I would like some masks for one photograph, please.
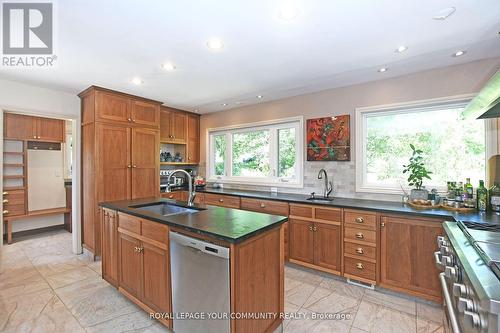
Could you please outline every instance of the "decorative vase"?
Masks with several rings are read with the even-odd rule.
[[[419,200],[428,200],[428,190],[424,189],[412,189],[410,195],[410,201]]]

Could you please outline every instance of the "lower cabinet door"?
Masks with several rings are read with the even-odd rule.
[[[294,219],[289,219],[289,258],[300,261],[310,263],[312,264],[314,259],[314,253],[313,242],[314,240],[313,223],[311,222]]]
[[[142,295],[142,278],[143,276],[142,267],[141,242],[137,239],[121,233],[119,233],[119,249],[120,267],[119,286],[127,292],[138,299],[141,299]]]
[[[321,223],[314,223],[314,264],[334,271],[341,272],[341,226]]]
[[[157,312],[170,312],[170,284],[168,271],[169,265],[169,258],[167,250],[151,245],[147,243],[143,243],[143,267],[144,275],[143,298],[143,302]]]
[[[106,209],[103,210],[102,225],[102,274],[103,278],[115,287],[118,285],[118,238],[116,218],[117,213]]]

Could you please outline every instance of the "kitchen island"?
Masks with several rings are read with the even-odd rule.
[[[102,257],[102,277],[117,288],[122,293],[169,328],[180,332],[180,327],[186,327],[186,321],[179,321],[176,304],[186,304],[178,290],[185,290],[186,279],[175,278],[179,271],[184,271],[190,263],[180,261],[171,238],[188,237],[214,245],[209,251],[224,247],[228,252],[228,291],[220,287],[218,280],[212,280],[219,286],[207,285],[205,295],[200,295],[196,300],[191,291],[187,290],[193,310],[182,308],[183,315],[192,316],[208,315],[190,312],[208,311],[200,304],[212,301],[214,312],[218,312],[215,300],[210,297],[228,292],[228,311],[226,315],[227,332],[272,332],[281,325],[284,308],[284,223],[287,217],[220,207],[198,205],[187,207],[186,203],[158,198],[101,203]],[[212,273],[188,275],[190,283],[202,284],[209,280]],[[210,324],[221,326],[221,320],[204,320],[204,332],[210,332]],[[204,261],[195,264],[202,267]],[[212,289],[220,288],[214,293]]]

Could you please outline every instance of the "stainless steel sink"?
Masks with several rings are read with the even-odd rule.
[[[335,199],[331,198],[325,198],[311,197],[306,199],[309,201],[314,202],[331,202]]]
[[[199,209],[189,208],[170,204],[168,203],[161,202],[149,205],[141,205],[131,206],[129,207],[134,208],[140,211],[151,213],[164,216],[168,216],[172,215],[188,213],[195,213],[201,210]]]

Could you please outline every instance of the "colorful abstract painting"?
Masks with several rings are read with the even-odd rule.
[[[350,115],[341,115],[339,116],[311,119],[307,120],[307,161],[350,161]]]

